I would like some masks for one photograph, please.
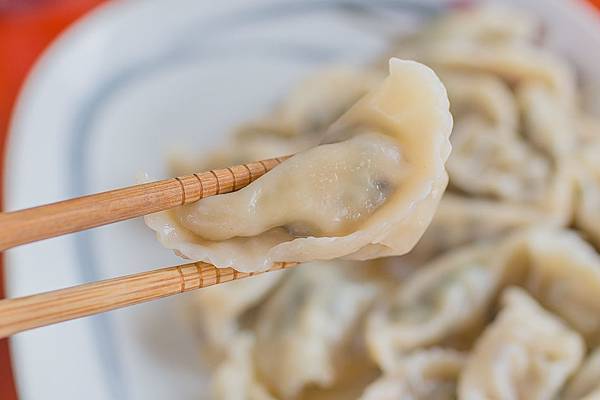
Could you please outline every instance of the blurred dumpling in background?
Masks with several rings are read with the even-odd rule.
[[[581,337],[556,317],[545,311],[521,289],[511,288],[504,292],[502,300],[503,307],[496,319],[485,331],[475,344],[473,349],[460,376],[458,392],[459,398],[467,400],[488,399],[551,399],[555,397],[564,383],[579,365],[584,353],[584,345]]]
[[[269,118],[249,123],[241,127],[239,135],[243,136],[254,133],[272,132],[286,137],[299,136],[315,136],[318,144],[323,133],[356,102],[367,93],[377,87],[385,77],[385,74],[374,71],[357,69],[343,66],[326,68],[316,73],[299,83],[277,106],[273,113]]]
[[[600,256],[590,245],[573,232],[535,232],[528,241],[528,259],[527,278],[524,285],[546,308],[562,318],[576,330],[593,346],[600,344],[600,303],[597,298],[600,291]]]
[[[455,399],[456,388],[459,375],[465,363],[465,355],[452,350],[439,348],[432,349],[416,352],[408,356],[393,370],[371,384],[367,388],[359,400],[386,400],[409,399],[423,400],[427,399],[448,400]]]
[[[265,299],[283,276],[283,271],[276,272],[259,276],[251,280],[241,280],[207,288],[203,291],[202,295],[193,297],[191,303],[190,311],[199,317],[197,321],[204,338],[217,357],[225,352],[227,348],[242,328],[242,319],[248,311]]]
[[[309,263],[291,273],[272,298],[267,301],[261,311],[255,326],[256,337],[255,358],[259,373],[267,384],[282,398],[294,398],[307,386],[314,385],[327,387],[333,385],[343,373],[344,369],[358,367],[349,365],[355,361],[350,358],[353,331],[359,327],[360,320],[376,294],[376,287],[372,284],[362,282],[344,273],[344,269],[353,269],[354,265],[323,263]],[[314,269],[319,269],[320,273],[315,273]]]
[[[403,283],[376,308],[369,314],[366,335],[367,342],[373,357],[384,371],[393,371],[406,355],[417,349],[441,344],[454,336],[471,337],[480,330],[485,322],[492,296],[501,276],[495,267],[490,246],[483,245],[468,249],[464,249],[455,254],[447,255],[417,271]]]
[[[229,343],[227,357],[215,372],[213,379],[213,394],[216,400],[276,400],[262,384],[258,379],[253,364],[254,349],[253,347],[255,339],[252,334],[246,333],[242,333]]]

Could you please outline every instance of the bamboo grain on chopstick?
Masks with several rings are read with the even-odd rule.
[[[243,188],[270,170],[290,156],[286,156],[220,169],[128,187],[13,212],[0,213],[0,251],[20,245],[87,229],[149,214],[194,202],[202,198],[234,191]]]
[[[296,263],[277,263],[268,271],[253,273],[238,272],[232,268],[219,268],[203,262],[197,262],[101,281],[19,298],[0,300],[0,339],[26,330],[87,316],[193,290],[282,269],[296,265]]]

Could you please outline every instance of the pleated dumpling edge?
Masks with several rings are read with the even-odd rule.
[[[391,59],[389,76],[365,95],[323,134],[322,144],[298,153],[252,184],[236,192],[204,199],[188,206],[147,216],[146,224],[157,233],[158,239],[164,246],[189,259],[208,262],[220,267],[232,266],[241,271],[262,271],[281,261],[300,262],[341,258],[352,259],[370,259],[384,256],[405,254],[412,249],[431,221],[448,181],[445,164],[450,152],[449,136],[452,129],[452,118],[445,88],[432,70],[417,62]]]

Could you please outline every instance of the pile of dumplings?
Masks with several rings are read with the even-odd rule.
[[[276,272],[199,291],[193,298],[194,317],[203,336],[202,351],[213,367],[214,398],[223,400],[360,399],[600,399],[600,121],[583,111],[573,66],[543,45],[543,27],[533,18],[511,9],[491,7],[465,9],[445,15],[414,34],[394,42],[388,56],[414,60],[435,70],[447,91],[455,127],[447,113],[445,94],[431,70],[415,62],[393,60],[387,79],[384,61],[359,69],[337,67],[318,72],[289,93],[272,114],[240,126],[228,148],[212,156],[207,165],[177,166],[179,173],[296,153],[305,159],[283,164],[259,180],[265,183],[218,205],[218,196],[209,203],[148,218],[163,244],[188,257],[223,265],[236,262],[248,270],[262,270],[278,260],[312,261],[286,271]],[[247,218],[247,208],[240,206],[273,189],[281,201],[291,202],[301,215],[303,204],[279,197],[290,177],[308,192],[323,192],[326,198],[352,187],[369,187],[368,193],[308,205],[329,215],[338,211],[337,225],[323,216],[307,214],[295,221],[289,215]],[[293,172],[302,163],[305,167],[324,155],[330,162],[327,168],[338,166],[343,188],[322,176],[326,185],[309,187],[313,184]],[[390,104],[379,95],[395,85],[394,75],[412,83],[398,86],[409,100]],[[330,145],[357,156],[347,166]],[[268,193],[258,201],[266,208],[278,206]],[[333,210],[339,204],[358,204],[345,210]],[[238,226],[222,215],[234,213]],[[374,158],[379,161],[365,167],[362,161]]]

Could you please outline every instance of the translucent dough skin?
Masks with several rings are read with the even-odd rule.
[[[255,363],[265,383],[282,399],[296,398],[304,387],[311,385],[325,386],[332,385],[338,378],[343,369],[342,355],[351,351],[349,337],[377,292],[374,285],[350,278],[344,274],[346,268],[353,268],[347,263],[336,264],[319,262],[307,264],[295,269],[290,279],[285,280],[260,312],[256,325],[256,348]]]
[[[395,371],[384,375],[368,386],[359,400],[394,400],[405,399],[418,400],[422,399],[451,400],[456,399],[456,384],[461,370],[464,366],[465,360],[464,354],[448,349],[434,348],[414,352],[405,358]]]
[[[410,170],[404,161],[400,149],[391,139],[383,135],[371,133],[358,135],[344,142],[322,145],[301,153],[266,175],[254,187],[234,193],[204,199],[188,207],[184,207],[176,211],[182,225],[207,240],[223,240],[238,236],[254,236],[274,227],[285,226],[290,230],[304,231],[315,236],[349,234],[353,228],[385,201],[390,192]]]
[[[484,243],[460,250],[425,265],[389,295],[387,299],[371,311],[367,319],[366,342],[372,357],[384,371],[391,372],[396,370],[400,361],[413,351],[430,346],[441,345],[448,337],[459,336],[467,340],[475,335],[481,326],[485,324],[485,315],[498,282],[499,271],[492,265],[490,255],[495,249]]]
[[[268,174],[238,192],[203,200],[170,213],[160,213],[146,218],[147,224],[156,231],[162,244],[189,259],[207,261],[220,267],[233,266],[242,271],[258,271],[268,269],[274,262],[326,260],[341,258],[365,260],[384,256],[405,254],[414,246],[430,222],[447,184],[447,176],[444,166],[450,152],[449,136],[452,128],[452,120],[445,88],[432,70],[416,62],[391,59],[389,77],[368,93],[329,128],[325,144],[298,154],[280,165]]]
[[[501,399],[549,399],[556,398],[560,388],[581,362],[584,350],[584,344],[580,337],[558,318],[542,309],[524,290],[509,287],[504,293],[503,298],[504,307],[496,319],[480,337],[468,359],[459,381],[458,398],[466,400]]]

